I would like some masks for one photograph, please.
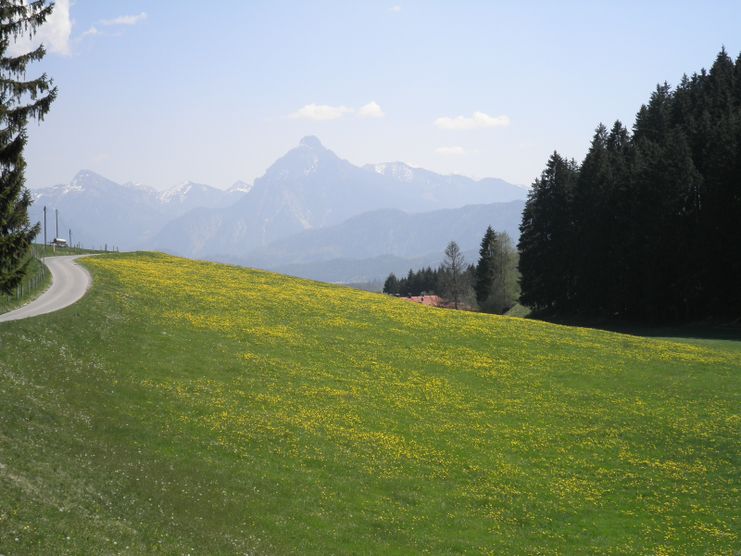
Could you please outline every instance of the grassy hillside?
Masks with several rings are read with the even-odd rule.
[[[21,322],[0,324],[0,554],[125,553],[213,554],[258,553],[732,554],[739,549],[739,442],[741,394],[741,357],[737,350],[646,339],[504,317],[432,309],[391,298],[266,273],[151,254],[101,256],[84,260],[96,285],[83,301],[59,313]]]

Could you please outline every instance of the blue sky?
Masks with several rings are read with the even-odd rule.
[[[444,173],[500,177],[515,183],[531,184],[553,150],[582,158],[596,124],[620,119],[629,124],[658,81],[677,83],[681,76],[709,66],[723,44],[735,59],[741,49],[741,2],[591,2],[275,1],[118,0],[114,1],[64,0],[42,35],[51,52],[35,69],[49,73],[59,86],[59,96],[45,122],[29,130],[27,185],[37,187],[69,181],[79,169],[89,168],[117,181],[135,181],[161,189],[191,180],[225,188],[237,180],[252,181],[305,135],[314,134],[340,156],[358,164],[398,160]]]

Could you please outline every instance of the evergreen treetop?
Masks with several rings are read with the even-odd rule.
[[[28,210],[32,199],[25,185],[24,173],[26,165],[23,154],[27,136],[26,127],[30,120],[42,121],[56,96],[57,91],[52,82],[45,74],[33,79],[25,79],[29,64],[42,59],[46,53],[43,46],[21,55],[10,55],[10,47],[18,37],[25,34],[32,36],[51,13],[53,6],[44,0],[38,0],[28,3],[21,0],[0,0],[0,291],[8,293],[19,283],[25,273],[30,257],[30,248],[33,238],[38,234],[39,226],[29,223]]]
[[[482,239],[479,254],[479,260],[476,269],[476,279],[474,288],[477,301],[480,305],[484,303],[490,295],[494,279],[496,248],[496,232],[489,225]]]
[[[686,320],[721,316],[741,317],[741,163],[741,54],[734,63],[723,48],[709,70],[683,76],[674,91],[667,83],[659,84],[637,114],[631,133],[618,121],[609,132],[600,124],[583,163],[570,165],[554,152],[541,176],[533,184],[522,219],[519,248],[523,304],[552,313],[638,320]]]

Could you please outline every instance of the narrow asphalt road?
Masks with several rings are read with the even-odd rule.
[[[62,256],[48,257],[43,259],[51,273],[52,283],[48,290],[31,302],[17,309],[0,315],[0,322],[17,320],[50,313],[61,309],[73,304],[82,298],[93,282],[87,270],[76,264],[75,260],[85,255],[77,255],[75,256]]]

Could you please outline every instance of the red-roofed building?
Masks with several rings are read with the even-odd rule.
[[[446,301],[438,295],[423,295],[419,296],[413,296],[401,298],[408,301],[434,307],[446,307]]]

